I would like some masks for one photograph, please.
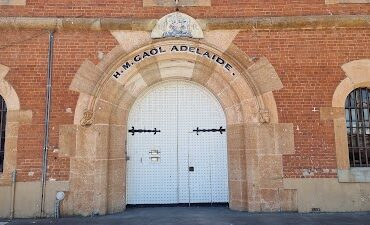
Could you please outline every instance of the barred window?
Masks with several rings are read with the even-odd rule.
[[[5,139],[6,125],[6,119],[7,109],[6,104],[2,96],[0,96],[0,129],[1,133],[0,144],[0,172],[3,172],[4,158]]]
[[[370,162],[370,124],[369,120],[370,98],[369,88],[357,88],[350,93],[347,97],[345,105],[347,134],[348,139],[349,155],[350,167],[370,167],[369,160]]]

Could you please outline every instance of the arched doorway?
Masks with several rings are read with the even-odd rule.
[[[206,89],[219,101],[226,118],[227,159],[229,204],[231,209],[255,211],[279,211],[282,203],[292,200],[281,200],[280,192],[293,197],[295,191],[283,190],[282,173],[282,154],[294,151],[292,124],[282,124],[278,122],[276,105],[272,91],[280,89],[282,85],[276,72],[266,58],[253,61],[234,45],[223,51],[208,43],[206,39],[198,42],[182,39],[176,40],[170,39],[152,43],[144,42],[139,47],[134,45],[128,53],[120,45],[110,52],[104,60],[97,65],[87,61],[82,65],[71,84],[70,89],[80,92],[75,114],[76,149],[71,157],[70,201],[72,213],[86,215],[92,212],[103,214],[123,211],[127,203],[127,175],[126,144],[125,137],[130,137],[132,126],[129,122],[128,116],[134,103],[152,88],[172,79],[186,80]],[[145,129],[134,124],[134,129]],[[89,189],[83,189],[87,185],[94,185]],[[93,171],[86,164],[95,166]],[[213,126],[208,129],[217,129],[220,126]],[[144,127],[150,130],[158,127]],[[191,129],[198,127],[195,123]],[[179,51],[183,48],[190,51]],[[223,66],[221,62],[229,62]],[[84,174],[94,174],[89,177]],[[229,68],[233,65],[233,71]]]
[[[226,133],[226,118],[221,106],[217,100],[208,90],[193,82],[182,80],[172,80],[158,83],[138,97],[131,109],[128,120],[127,153],[127,204],[159,204],[198,203],[225,203],[229,201]]]

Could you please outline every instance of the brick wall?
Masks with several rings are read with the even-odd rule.
[[[282,90],[275,92],[280,122],[294,123],[296,154],[284,156],[284,177],[305,177],[312,171],[315,177],[335,177],[336,162],[335,155],[333,125],[332,121],[320,121],[319,112],[313,110],[325,106],[331,106],[331,101],[335,88],[345,76],[340,66],[349,61],[370,57],[370,30],[358,30],[337,30],[241,32],[236,38],[235,43],[250,56],[266,56],[275,67],[284,85]],[[7,77],[19,95],[22,109],[30,109],[34,112],[32,125],[22,125],[19,133],[18,160],[19,180],[38,180],[40,175],[43,135],[44,112],[45,108],[45,81],[47,61],[48,33],[41,31],[19,31],[15,32],[3,32],[0,41],[0,63],[9,66],[11,70]],[[53,78],[50,151],[49,158],[49,177],[58,180],[68,180],[69,168],[69,160],[51,151],[58,146],[58,134],[60,125],[73,123],[74,111],[78,95],[68,89],[75,72],[86,58],[98,63],[98,52],[108,53],[117,43],[109,33],[101,32],[70,32],[55,33],[55,40]]]
[[[15,89],[20,99],[21,110],[33,110],[33,119],[31,125],[22,125],[19,131],[17,163],[18,177],[18,181],[26,181],[39,180],[41,175],[42,153],[44,129],[46,72],[47,72],[48,33],[44,31],[2,31],[0,42],[0,63],[10,67],[10,71],[6,78],[12,85]],[[53,152],[58,146],[58,140],[59,126],[63,124],[72,124],[78,95],[68,89],[74,75],[79,67],[85,59],[89,59],[97,64],[98,58],[98,51],[106,53],[112,49],[117,44],[114,38],[109,33],[101,32],[92,33],[76,32],[68,32],[60,33],[56,32],[55,39],[52,90],[52,108],[50,130],[49,173],[49,178],[60,180],[68,180],[69,172],[69,159],[64,157],[60,157],[57,152]]]
[[[282,90],[275,92],[280,123],[294,123],[296,154],[283,156],[284,177],[336,177],[336,167],[333,125],[332,121],[320,121],[320,114],[315,109],[325,106],[331,106],[331,101],[335,88],[345,76],[340,66],[345,63],[353,60],[370,57],[370,30],[362,29],[335,29],[331,30],[304,30],[241,32],[234,42],[250,56],[266,56],[274,66],[284,85]],[[19,132],[17,168],[19,172],[18,180],[23,181],[40,180],[41,170],[45,100],[45,90],[47,65],[48,33],[40,30],[30,31],[1,31],[0,42],[0,63],[11,68],[6,78],[13,86],[19,96],[22,110],[33,110],[33,120],[31,125],[21,125]],[[64,31],[55,33],[52,98],[51,131],[49,162],[49,178],[60,180],[69,180],[69,159],[58,155],[53,149],[58,147],[59,125],[72,123],[78,95],[68,89],[74,75],[81,64],[86,58],[97,64],[99,52],[106,53],[119,43],[107,32],[88,32]],[[210,17],[275,16],[281,15],[364,14],[370,13],[370,4],[326,5],[324,0],[298,1],[274,1],[244,0],[240,1],[212,0],[212,7],[187,8],[183,10],[196,18]],[[0,16],[36,16],[131,17],[159,17],[174,10],[172,8],[152,7],[142,8],[142,1],[111,1],[104,3],[100,1],[52,1],[28,0],[26,6],[0,6]]]
[[[256,0],[212,0],[212,7],[196,7],[196,11],[193,7],[182,8],[181,11],[187,13],[195,18],[212,17],[234,17],[257,16],[271,16],[294,15],[307,15],[318,14],[322,15],[339,14],[370,14],[370,4],[344,4],[326,5],[324,0],[297,0],[299,1],[273,0],[264,1]],[[55,0],[51,1],[37,0],[27,0],[27,6],[0,6],[0,16],[33,16],[44,17],[49,16],[72,17],[136,17],[141,18],[154,17],[158,18],[175,10],[171,7],[143,7],[143,0],[113,0],[109,1],[91,0]]]
[[[105,54],[118,44],[112,35],[108,32],[56,32],[55,37],[53,73],[52,107],[51,120],[51,125],[50,146],[58,146],[59,130],[59,125],[66,124],[73,124],[74,113],[78,97],[78,93],[70,91],[69,87],[74,76],[84,60],[88,59],[97,64],[99,60],[98,58],[99,52]],[[48,174],[50,178],[65,180],[68,180],[69,172],[69,158],[59,157],[57,153],[49,154],[49,160],[48,164],[50,169]]]
[[[31,180],[39,179],[41,173],[42,139],[43,134],[44,114],[45,82],[45,78],[47,55],[47,48],[48,34],[43,31],[21,31],[17,32],[2,32],[0,40],[0,63],[10,67],[10,71],[6,78],[12,85],[15,89],[19,97],[22,110],[33,109],[33,120],[31,125],[24,125],[20,126],[18,144],[17,163],[19,171],[19,177],[26,177]]]
[[[340,66],[349,61],[370,57],[370,30],[364,30],[345,29],[341,30],[272,31],[260,32],[241,32],[234,42],[250,56],[266,56],[275,68],[285,87],[275,93],[279,116],[279,123],[293,123],[295,130],[295,142],[296,154],[283,156],[284,173],[284,177],[336,177],[336,164],[333,121],[320,121],[320,111],[315,111],[324,106],[331,107],[332,98],[336,87],[346,77]]]

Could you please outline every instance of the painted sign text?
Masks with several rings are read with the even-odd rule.
[[[187,53],[192,54],[206,58],[214,62],[219,66],[223,67],[223,69],[229,72],[233,75],[235,75],[235,71],[233,66],[222,57],[218,55],[207,50],[201,48],[188,45],[172,45],[170,46],[160,46],[152,48],[153,49],[146,50],[136,55],[131,59],[130,59],[124,63],[114,72],[112,76],[117,79],[122,76],[132,67],[136,64],[140,63],[142,61],[154,56],[163,54],[172,53],[182,53],[186,52]]]

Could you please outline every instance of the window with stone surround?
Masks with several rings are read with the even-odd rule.
[[[17,5],[22,6],[26,5],[26,0],[0,0],[0,5]]]
[[[355,182],[366,183],[370,182],[370,166],[366,166],[366,160],[369,161],[369,149],[366,157],[365,150],[370,145],[368,129],[370,117],[369,113],[370,69],[370,58],[351,61],[346,63],[341,66],[346,77],[339,84],[334,92],[331,107],[324,107],[320,108],[320,118],[324,120],[333,120],[334,124],[335,144],[337,162],[338,182]]]
[[[370,89],[366,88],[357,88],[350,93],[347,97],[345,104],[345,113],[348,143],[349,155],[349,159],[350,167],[370,167],[370,121],[369,117],[370,101]]]
[[[1,133],[0,142],[0,172],[3,172],[5,146],[5,139],[6,123],[6,119],[7,109],[6,104],[2,96],[0,96],[0,135]]]

